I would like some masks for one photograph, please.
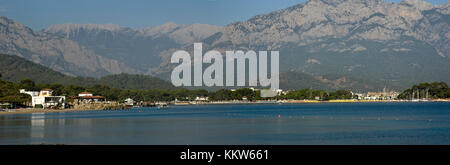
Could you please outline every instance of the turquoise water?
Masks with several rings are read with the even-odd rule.
[[[110,111],[67,112],[4,115],[0,116],[0,144],[170,144],[292,144],[434,144],[450,144],[450,103],[433,103],[334,103],[312,104],[262,104],[240,105],[214,105],[172,106],[168,109],[142,108],[126,110]]]

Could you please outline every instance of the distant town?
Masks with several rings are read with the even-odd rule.
[[[27,79],[17,83],[0,80],[0,109],[3,111],[19,111],[25,109],[34,109],[59,110],[63,109],[78,110],[96,110],[119,109],[126,109],[134,107],[151,107],[156,106],[162,108],[172,105],[221,104],[241,104],[264,103],[313,103],[336,102],[397,102],[406,101],[410,102],[429,101],[450,101],[450,90],[447,84],[442,82],[424,83],[417,85],[400,93],[385,88],[381,91],[376,91],[364,93],[356,93],[349,90],[326,91],[322,90],[305,89],[295,90],[278,90],[250,88],[228,89],[222,89],[212,92],[201,89],[197,90],[180,89],[178,90],[122,90],[99,85],[89,88],[70,85],[66,86],[55,84],[51,85],[35,84],[32,80]]]

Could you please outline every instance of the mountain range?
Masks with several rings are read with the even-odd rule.
[[[145,73],[150,68],[158,67],[162,61],[158,54],[163,51],[174,48],[178,48],[182,45],[202,40],[219,31],[220,27],[204,24],[178,25],[174,23],[167,23],[156,27],[140,29],[136,30],[129,28],[120,27],[116,25],[106,24],[108,25],[84,24],[73,24],[70,23],[66,24],[54,25],[42,31],[57,35],[76,42],[103,57],[120,61],[134,69],[136,73]]]
[[[246,21],[232,23],[223,27],[203,24],[181,25],[170,23],[150,28],[136,29],[109,24],[73,24],[69,23],[51,26],[41,31],[35,31],[19,23],[5,17],[0,17],[0,53],[16,55],[67,75],[99,77],[111,74],[126,73],[151,75],[167,79],[173,67],[169,60],[173,52],[180,49],[192,51],[194,42],[203,42],[204,52],[214,49],[223,52],[227,50],[280,50],[280,75],[290,75],[280,80],[285,88],[306,87],[302,83],[313,81],[334,89],[342,88],[375,89],[385,86],[400,88],[409,86],[414,83],[426,81],[441,81],[450,82],[450,25],[450,2],[438,6],[419,0],[405,0],[398,3],[386,2],[382,0],[310,0],[303,3],[284,9],[256,16]]]
[[[262,15],[255,16],[247,21],[233,23],[224,27],[221,31],[204,40],[203,49],[226,50],[280,50],[280,70],[301,72],[316,75],[330,74],[348,76],[357,76],[364,79],[373,80],[380,80],[390,84],[404,85],[422,81],[450,81],[450,27],[449,2],[440,6],[434,6],[420,0],[406,0],[399,3],[385,2],[381,0],[310,0],[310,1],[285,9]],[[189,49],[190,45],[186,45],[184,49]]]

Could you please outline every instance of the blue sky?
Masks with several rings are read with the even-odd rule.
[[[68,22],[83,24],[89,23],[100,24],[115,24],[126,27],[139,28],[150,27],[169,22],[174,22],[178,24],[202,23],[222,26],[237,21],[243,21],[259,14],[263,14],[288,7],[306,1],[304,0],[0,0],[0,15],[13,19],[33,29],[38,30],[45,28],[53,24],[70,23]],[[433,4],[443,4],[449,0],[425,0]],[[398,2],[401,0],[388,0]]]

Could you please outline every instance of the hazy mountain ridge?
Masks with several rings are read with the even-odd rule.
[[[323,41],[328,38],[340,38],[348,40],[357,39],[372,40],[380,42],[391,40],[397,40],[404,36],[414,37],[418,40],[433,41],[442,39],[448,43],[449,26],[446,12],[448,12],[448,6],[435,6],[419,0],[407,0],[399,3],[385,2],[381,0],[310,0],[310,1],[285,9],[277,11],[264,15],[259,15],[252,18],[247,21],[234,23],[223,28],[219,38],[211,42],[212,46],[231,41],[232,45],[236,46],[243,45],[253,46],[266,45],[270,48],[278,48],[284,43],[298,42],[299,45],[305,45]],[[434,29],[429,25],[432,21],[442,24],[440,29]],[[443,15],[431,15],[424,17],[432,11]],[[448,55],[448,50],[443,49],[441,53]]]
[[[63,37],[77,42],[87,47],[97,53],[105,57],[117,60],[125,63],[129,66],[135,69],[140,73],[146,72],[150,68],[160,66],[161,60],[158,54],[163,51],[173,48],[177,48],[184,44],[200,41],[213,34],[219,31],[220,27],[204,24],[178,25],[174,23],[168,23],[154,27],[149,28],[137,29],[127,28],[109,24],[76,24],[69,23],[65,24],[53,25],[43,31],[46,32],[56,34]]]
[[[118,61],[109,59],[98,55],[75,42],[52,34],[37,32],[35,32],[26,26],[4,17],[0,17],[0,53],[16,55],[51,68],[69,75],[94,76],[99,76],[109,74],[124,73],[132,73],[136,71],[124,65]]]
[[[448,3],[440,6],[435,6],[419,0],[407,0],[399,3],[385,2],[381,0],[310,0],[310,1],[281,10],[253,17],[247,21],[237,22],[224,27],[221,32],[215,34],[204,41],[204,48],[223,51],[228,50],[280,50],[280,66],[282,71],[295,71],[308,73],[316,75],[330,74],[359,76],[376,80],[382,80],[388,83],[409,84],[419,81],[430,81],[435,80],[450,81],[450,55],[449,38],[450,40],[449,12]]]

